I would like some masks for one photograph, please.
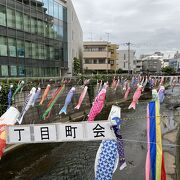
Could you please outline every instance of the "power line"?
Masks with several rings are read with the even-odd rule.
[[[123,141],[128,142],[140,143],[149,144],[158,144],[160,143],[150,142],[140,140],[128,139],[122,139]],[[176,147],[180,147],[180,144],[176,144],[166,143],[162,143],[162,146],[167,146]]]

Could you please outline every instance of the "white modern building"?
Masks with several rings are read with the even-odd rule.
[[[72,2],[71,0],[67,0],[66,2],[67,6],[68,25],[68,74],[71,75],[73,74],[73,60],[75,57],[81,61],[82,63],[83,51],[83,32],[78,18]]]
[[[118,68],[116,69],[121,69],[125,71],[129,71],[127,70],[133,71],[135,67],[135,51],[133,50],[127,51],[129,50],[119,50],[119,59],[117,64]]]

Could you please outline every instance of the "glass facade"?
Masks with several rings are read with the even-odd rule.
[[[67,9],[62,5],[60,0],[2,0],[0,3],[0,71],[0,76],[4,77],[5,76],[21,77],[26,76],[34,77],[49,76],[59,76],[61,69],[68,69],[68,58],[67,25]]]

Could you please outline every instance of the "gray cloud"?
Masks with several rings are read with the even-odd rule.
[[[130,41],[135,44],[134,48],[139,52],[143,51],[166,50],[171,50],[180,49],[180,45],[179,41],[180,37],[180,9],[179,11],[180,4],[180,0],[110,0],[73,0],[74,5],[81,24],[83,29],[84,35],[84,40],[89,40],[93,37],[93,40],[107,40],[107,36],[106,32],[110,33],[110,41],[120,44],[125,42]]]

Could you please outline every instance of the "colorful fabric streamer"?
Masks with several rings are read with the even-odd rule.
[[[173,93],[174,88],[176,85],[177,81],[177,77],[174,77],[172,81],[172,86],[171,84],[172,90]]]
[[[77,106],[76,105],[75,109],[79,109],[80,108],[83,101],[87,92],[88,87],[86,86],[85,86],[80,96]]]
[[[128,80],[124,81],[123,86],[123,91],[126,92],[127,88],[128,81],[126,81]]]
[[[46,120],[44,119],[46,119],[48,114],[51,112],[52,108],[59,97],[63,94],[65,87],[65,85],[61,85],[63,86],[60,86],[58,90],[56,92],[54,96],[50,101],[48,104],[48,107],[44,113],[42,117],[42,119]]]
[[[118,79],[116,83],[115,89],[114,90],[116,91],[119,85],[120,80],[118,76]]]
[[[35,93],[32,104],[32,106],[33,108],[35,104],[40,96],[41,92],[41,88],[39,87]]]
[[[40,105],[42,105],[45,100],[47,97],[50,90],[50,87],[52,87],[48,84],[42,96],[42,98],[39,104]]]
[[[127,165],[125,159],[124,147],[124,143],[122,139],[122,137],[120,133],[120,128],[118,124],[117,125],[113,125],[112,127],[116,136],[117,140],[117,147],[119,156],[119,160],[120,170],[123,170]]]
[[[10,88],[8,94],[8,109],[9,109],[11,105],[12,91],[13,85],[10,85]]]
[[[24,85],[24,81],[19,81],[19,82],[16,89],[13,94],[12,97],[12,101],[14,101],[16,94],[20,91],[21,91]]]
[[[165,87],[164,86],[160,86],[160,88],[158,92],[158,96],[160,104],[161,103],[163,103],[165,96]]]
[[[59,114],[63,114],[61,113],[67,114],[67,108],[69,104],[70,104],[75,91],[76,90],[75,87],[72,87],[68,93],[66,99],[65,98],[65,103],[61,110],[60,110]]]
[[[35,95],[36,89],[37,88],[33,87],[30,92],[30,93],[25,100],[21,113],[20,117],[18,119],[18,123],[21,124],[23,120],[25,114],[29,109],[32,105],[33,104],[33,100]]]
[[[113,173],[114,173],[117,168],[118,164],[118,157],[117,142],[114,140],[105,140],[107,141],[102,141],[97,153],[95,163],[95,180],[112,180]]]
[[[164,82],[164,76],[161,77],[160,86],[162,86]]]
[[[133,100],[129,107],[127,108],[129,109],[133,108],[134,110],[136,108],[136,104],[137,104],[139,99],[141,95],[143,86],[139,85],[137,89],[136,90],[136,91],[133,96]]]
[[[102,80],[98,83],[97,93],[95,94],[98,95],[102,88],[103,83]]]
[[[114,76],[111,87],[113,89],[115,89],[116,85],[116,80]]]
[[[154,101],[149,102],[147,109],[147,140],[148,148],[147,146],[148,152],[147,150],[146,165],[146,180],[149,180],[150,178],[150,169],[151,167],[151,172],[152,180],[166,180],[166,174],[165,169],[163,152],[162,147],[162,138],[160,122],[160,111],[158,99],[157,99]]]
[[[148,77],[146,76],[145,80],[142,85],[143,85],[143,88],[142,90],[143,92],[148,82]]]
[[[11,106],[0,118],[0,160],[4,152],[4,150],[6,146],[6,134],[5,129],[7,125],[13,125],[17,122],[17,118],[18,118],[20,114],[18,110],[15,108]]]
[[[124,98],[126,101],[128,96],[130,92],[131,87],[130,89],[130,84],[128,82],[127,85],[126,91],[124,95]]]
[[[119,160],[120,170],[123,170],[126,166],[124,151],[124,148],[121,134],[120,133],[120,126],[122,122],[122,121],[120,118],[120,111],[117,111],[115,107],[114,108],[112,107],[110,114],[108,119],[111,121],[113,130],[116,137],[116,140],[106,140],[102,141],[96,155],[95,166],[95,179],[98,180],[112,180],[113,173],[114,173],[118,166],[118,158]]]
[[[4,150],[6,146],[6,135],[5,131],[6,125],[0,125],[0,160],[2,158],[4,151]]]
[[[105,84],[104,87],[99,93],[96,97],[94,101],[90,111],[88,115],[88,121],[94,121],[95,118],[101,111],[103,109],[106,96],[106,94],[107,86],[109,85]]]

